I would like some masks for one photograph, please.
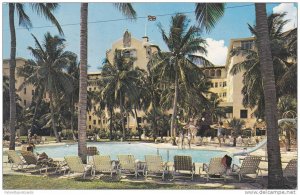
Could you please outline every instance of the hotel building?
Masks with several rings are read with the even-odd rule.
[[[242,80],[243,78],[243,71],[233,76],[229,72],[233,65],[243,60],[244,56],[241,55],[232,57],[229,55],[231,50],[237,47],[249,48],[254,49],[254,38],[246,38],[244,39],[231,39],[225,66],[219,66],[204,68],[202,68],[206,76],[210,79],[211,83],[210,91],[218,95],[220,102],[220,106],[232,108],[232,112],[227,114],[228,119],[235,117],[236,118],[246,120],[246,127],[251,128],[255,125],[256,119],[253,114],[253,110],[244,107],[242,104],[243,95],[240,93],[243,86]],[[124,33],[122,38],[112,43],[112,47],[106,53],[109,61],[113,61],[115,50],[121,51],[122,55],[137,58],[133,65],[147,70],[146,66],[152,54],[160,50],[158,46],[150,43],[148,37],[144,37],[140,40],[131,36],[131,33],[126,30]],[[88,130],[92,130],[96,128],[105,129],[109,129],[109,116],[107,111],[97,114],[99,104],[94,104],[91,109],[87,114],[87,126]],[[21,99],[21,106],[28,107],[31,103],[35,88],[31,85],[27,85],[25,88],[15,91]],[[134,131],[136,130],[136,119],[142,127],[144,122],[141,117],[146,113],[142,111],[138,111],[138,120],[131,116],[127,118],[129,128]],[[3,59],[3,75],[9,76],[9,59]],[[101,72],[95,72],[93,73],[88,73],[88,77],[89,81],[97,79],[101,77]],[[22,58],[16,58],[16,67],[24,66],[26,60]],[[88,86],[88,91],[99,91],[98,87],[91,81]],[[16,76],[16,89],[18,89],[24,80],[24,78]],[[114,111],[119,113],[119,108]]]
[[[123,37],[113,43],[112,44],[112,48],[106,51],[106,55],[109,61],[113,63],[114,55],[116,50],[121,51],[121,55],[125,57],[132,57],[136,59],[134,62],[134,66],[142,69],[147,70],[147,65],[152,54],[160,50],[158,46],[150,43],[148,37],[146,36],[141,39],[137,39],[131,36],[131,33],[126,30],[123,35]],[[107,111],[101,117],[97,116],[94,111],[98,110],[98,104],[91,110],[93,111],[88,112],[87,121],[87,129],[101,128],[108,129],[108,120],[109,116]],[[137,119],[131,116],[127,117],[126,119],[128,122],[129,129],[135,131],[136,129],[137,120],[142,127],[143,125],[143,120],[140,118],[146,114],[142,111],[138,111],[138,116],[142,116]],[[101,72],[96,72],[94,73],[89,73],[87,78],[91,81],[96,79],[101,76]],[[88,87],[88,91],[95,91],[99,90],[98,87],[92,84],[94,82],[90,82]],[[115,109],[115,112],[119,112],[119,109]]]

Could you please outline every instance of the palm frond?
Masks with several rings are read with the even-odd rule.
[[[136,12],[135,12],[134,8],[133,8],[131,3],[114,3],[114,6],[126,17],[130,19],[134,19],[135,20],[137,16]]]
[[[15,4],[17,11],[18,16],[19,14],[19,25],[24,27],[28,29],[32,27],[32,25],[31,21],[29,17],[25,12],[24,8],[24,4],[22,3],[17,3]]]
[[[214,28],[216,24],[220,19],[223,16],[225,8],[225,4],[223,3],[196,3],[196,10],[195,8],[196,19],[201,29],[205,28],[206,31],[209,32]]]
[[[52,12],[58,7],[58,4],[56,3],[31,3],[32,10],[38,14],[40,16],[46,17],[44,18],[47,20],[48,20],[56,26],[58,30],[61,35],[64,35],[63,31],[59,23],[55,17]]]

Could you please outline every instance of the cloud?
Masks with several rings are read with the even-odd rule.
[[[227,53],[228,49],[224,44],[224,40],[215,40],[211,38],[206,38],[207,45],[206,49],[207,51],[207,55],[205,56],[204,57],[214,64],[217,65],[225,65],[226,61]],[[198,54],[199,55],[203,56],[204,55]]]
[[[293,3],[282,3],[277,6],[273,8],[273,13],[282,13],[286,12],[286,16],[284,18],[285,20],[289,20],[289,21],[284,27],[283,31],[287,31],[294,28],[295,27],[297,27],[297,7],[293,5],[295,4]]]

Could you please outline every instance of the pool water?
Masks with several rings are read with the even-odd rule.
[[[173,161],[173,157],[176,155],[188,155],[192,156],[193,163],[194,162],[208,163],[212,157],[223,157],[226,153],[225,151],[215,150],[206,150],[184,149],[158,149],[154,147],[148,146],[142,143],[117,143],[111,142],[109,143],[88,143],[87,146],[96,146],[101,155],[110,155],[112,160],[117,160],[117,155],[122,154],[130,154],[134,155],[136,159],[144,161],[144,155],[155,155],[159,153],[162,157],[164,161]],[[40,152],[45,152],[49,157],[54,158],[63,158],[64,156],[77,155],[78,146],[76,143],[71,145],[52,146],[46,147],[36,147],[35,152],[42,153]]]

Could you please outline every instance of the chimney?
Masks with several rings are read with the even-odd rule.
[[[143,38],[143,42],[148,42],[149,41],[149,37],[147,36],[143,36],[145,37],[141,37]]]

